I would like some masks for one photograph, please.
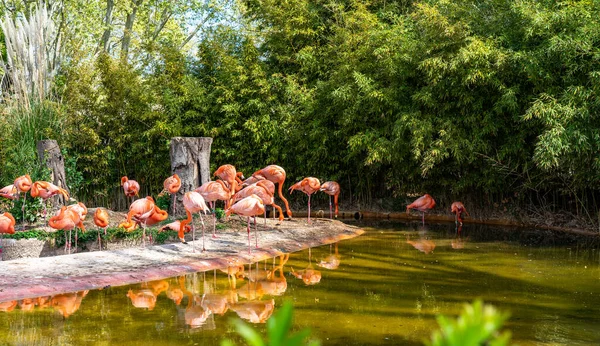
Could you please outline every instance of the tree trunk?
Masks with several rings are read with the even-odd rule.
[[[66,183],[66,177],[64,165],[64,159],[56,140],[42,140],[37,142],[37,152],[40,163],[51,171],[51,182],[56,185],[66,190],[70,193],[69,189]],[[65,198],[61,195],[53,197],[50,201],[52,206],[66,203]]]
[[[108,52],[109,44],[112,28],[112,15],[114,7],[114,0],[107,0],[107,5],[105,17],[104,21],[105,29],[98,48],[102,48],[104,52]]]
[[[182,202],[185,192],[192,191],[199,186],[210,180],[210,153],[212,141],[212,137],[174,137],[171,141],[170,148],[171,168],[172,174],[178,174],[181,180],[181,187],[178,193],[172,197],[170,215],[181,215],[185,213]]]
[[[142,4],[143,0],[133,0],[133,7],[132,12],[127,14],[123,36],[121,50],[121,60],[127,63],[129,47],[131,39],[131,35],[133,28],[138,7]]]

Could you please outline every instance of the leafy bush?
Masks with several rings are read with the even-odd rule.
[[[475,300],[473,304],[466,304],[460,316],[455,320],[450,320],[446,317],[442,315],[437,318],[440,329],[432,334],[431,341],[425,341],[425,345],[438,346],[477,346],[482,345],[501,346],[508,345],[512,334],[508,330],[500,334],[499,330],[508,318],[510,314],[506,312],[503,313],[496,310],[493,306],[489,305],[484,306],[481,300]]]

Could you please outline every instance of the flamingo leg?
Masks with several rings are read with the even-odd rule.
[[[202,252],[206,251],[205,246],[205,225],[203,221],[203,218],[201,212],[200,214],[199,212],[202,226],[202,233],[203,245]]]
[[[65,242],[64,253],[66,253],[67,252],[68,242],[66,230],[64,232],[65,238]]]
[[[47,211],[46,200],[43,200],[44,212],[44,222],[46,222],[47,216]]]
[[[308,224],[311,224],[310,213],[310,200],[311,196],[312,195],[308,194]]]
[[[108,226],[104,228],[104,235],[108,234],[107,233],[107,228]]]
[[[458,213],[455,213],[455,223],[457,226],[458,222]]]
[[[250,218],[248,215],[247,220],[247,230],[248,240],[248,244],[249,254],[251,253],[250,242],[250,228],[249,221],[250,223]]]
[[[70,255],[71,251],[71,244],[72,230],[69,230],[69,234],[68,247],[68,252]]]
[[[330,219],[333,219],[332,212],[332,198],[333,197],[329,196],[329,200],[330,214]]]
[[[256,216],[254,216],[255,232],[256,249],[257,247],[258,249],[258,238],[257,227]],[[266,223],[266,218],[265,221]]]
[[[144,248],[146,244],[145,241],[145,237],[146,239],[145,232],[146,226],[145,222],[143,223],[142,224],[143,233],[142,238],[143,242],[143,246]]]
[[[98,229],[98,239],[99,249],[102,250],[101,241],[100,233],[100,229]]]
[[[24,198],[22,206],[22,211],[23,219],[22,230],[25,230],[25,207],[26,197],[26,193],[24,193]]]
[[[77,252],[77,248],[78,234],[78,230],[79,229],[75,228],[75,252]]]

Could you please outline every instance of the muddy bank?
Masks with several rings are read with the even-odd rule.
[[[331,243],[361,235],[363,231],[354,226],[347,225],[339,221],[324,219],[315,219],[313,225],[307,225],[305,219],[296,218],[279,224],[273,220],[268,220],[266,227],[259,218],[258,237],[258,249],[255,245],[254,229],[251,233],[251,249],[248,248],[248,237],[246,231],[246,223],[234,216],[227,224],[228,229],[217,231],[217,239],[207,234],[205,243],[206,251],[202,252],[202,241],[200,232],[196,232],[196,241],[191,241],[190,234],[188,244],[176,243],[144,247],[133,247],[110,251],[96,251],[67,255],[37,258],[25,258],[0,262],[0,270],[3,274],[0,280],[0,302],[77,291],[130,284],[138,282],[156,280],[199,271],[203,271],[259,261],[286,253],[298,251],[307,248]]]

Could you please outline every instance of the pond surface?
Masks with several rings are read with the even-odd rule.
[[[502,310],[510,310],[511,316],[506,327],[512,331],[514,343],[521,345],[600,345],[600,257],[597,240],[551,232],[465,225],[458,236],[453,224],[425,226],[382,222],[363,224],[367,232],[362,236],[338,243],[337,247],[328,245],[253,264],[139,284],[0,304],[0,344],[23,345],[168,345],[218,345],[225,336],[241,344],[229,322],[230,318],[239,316],[254,323],[264,335],[264,321],[288,299],[293,301],[295,308],[294,331],[309,327],[324,345],[419,345],[438,327],[435,318],[437,314],[455,315],[461,311],[463,304],[478,297]]]

